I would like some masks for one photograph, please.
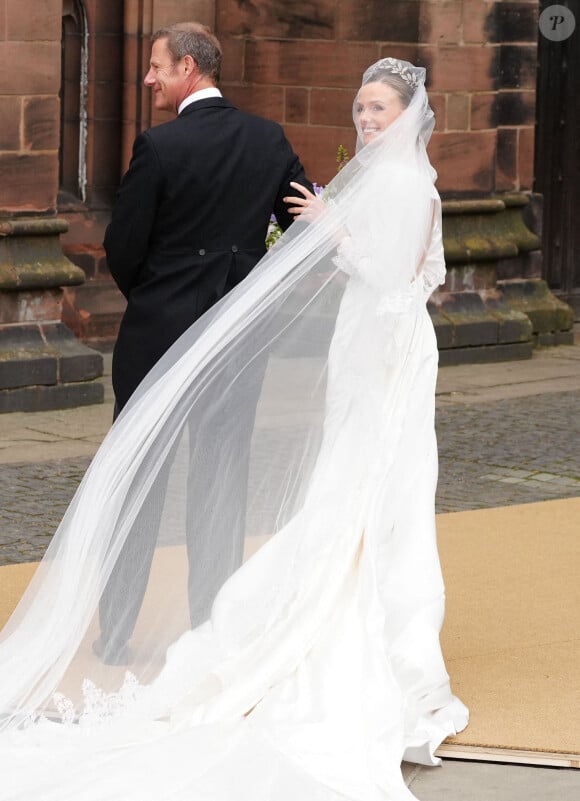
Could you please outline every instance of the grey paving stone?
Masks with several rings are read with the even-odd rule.
[[[424,801],[580,801],[580,770],[574,769],[550,768],[445,760],[441,768],[421,768],[413,772],[407,780],[411,791]]]
[[[460,404],[438,408],[436,418],[440,464],[436,506],[438,513],[486,508],[580,495],[580,391],[574,390],[467,405]],[[90,461],[89,456],[70,459],[0,465],[0,565],[41,558]],[[267,442],[261,442],[260,447],[267,450]]]

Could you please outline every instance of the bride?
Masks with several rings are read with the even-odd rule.
[[[444,277],[440,203],[425,148],[434,125],[424,86],[425,70],[387,57],[366,70],[354,106],[358,153],[328,186],[322,202],[296,184],[297,196],[287,200],[300,217],[244,282],[185,333],[139,387],[99,449],[23,599],[1,635],[0,656],[0,799],[126,801],[409,801],[413,797],[401,778],[401,759],[437,765],[434,751],[444,738],[467,725],[467,709],[452,695],[438,640],[444,612],[444,589],[436,546],[434,496],[438,470],[433,411],[438,349],[425,300]],[[161,520],[147,589],[124,665],[103,664],[91,647],[98,636],[98,604],[127,540],[138,549],[140,528],[148,517]],[[194,524],[197,541],[196,609],[211,609],[203,623],[192,627],[187,587],[187,532]],[[221,548],[220,523],[245,514],[246,539],[235,548],[245,560],[240,568],[230,549]],[[261,389],[250,442],[240,438],[232,408],[245,420],[257,386]],[[132,582],[127,578],[123,604],[132,605]]]

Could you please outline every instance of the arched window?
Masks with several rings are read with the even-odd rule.
[[[88,64],[88,29],[86,15],[82,0],[63,0],[61,49],[61,80],[60,99],[61,103],[59,169],[59,181],[61,192],[85,202],[86,198],[87,173],[86,166]]]

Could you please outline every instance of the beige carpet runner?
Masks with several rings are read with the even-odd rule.
[[[441,640],[454,692],[471,708],[471,721],[466,731],[442,745],[439,754],[446,757],[580,767],[580,498],[484,510],[438,515],[439,546],[447,590],[447,615]],[[0,567],[0,627],[4,624],[36,567],[32,564]]]
[[[470,727],[441,747],[440,756],[580,767],[580,497],[486,510],[445,514],[438,517],[439,544],[447,590],[447,615],[441,640],[454,691],[471,709]]]

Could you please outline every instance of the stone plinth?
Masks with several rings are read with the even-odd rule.
[[[521,192],[473,200],[449,200],[443,202],[443,234],[447,274],[445,285],[432,296],[429,306],[437,334],[441,364],[494,361],[531,357],[534,345],[572,343],[573,312],[566,304],[556,298],[541,277],[541,240],[526,223],[529,194]]]
[[[65,221],[53,218],[0,219],[0,412],[55,409],[103,402],[103,385],[95,381],[103,372],[102,355],[77,341],[73,334],[61,321],[63,287],[81,284],[86,280],[83,271],[63,256],[58,236],[68,228]]]

